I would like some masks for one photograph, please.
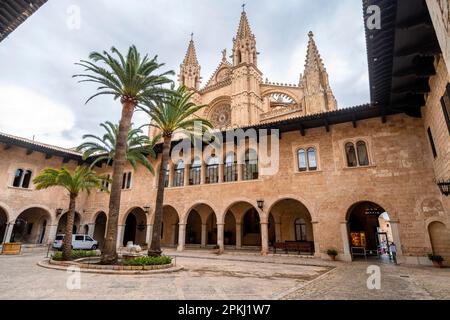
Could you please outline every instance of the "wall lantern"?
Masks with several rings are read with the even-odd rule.
[[[258,198],[257,203],[258,208],[262,210],[264,206],[264,201],[263,199],[259,199]]]
[[[443,195],[448,196],[450,195],[450,180],[444,181],[443,179],[441,182],[440,180],[437,184],[440,190]]]
[[[55,211],[57,216],[61,215],[63,211],[63,209],[61,208],[57,208]]]
[[[149,213],[151,207],[149,206],[151,205],[147,205],[143,207],[144,212],[147,214]]]

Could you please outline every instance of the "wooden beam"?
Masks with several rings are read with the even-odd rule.
[[[70,158],[66,157],[64,157],[63,160],[63,164],[65,164],[69,162],[70,160]]]
[[[48,153],[45,155],[45,159],[50,159],[54,156],[52,154]]]
[[[31,155],[34,151],[35,150],[29,149],[26,150],[26,155]]]
[[[325,117],[324,122],[324,123],[326,130],[327,133],[331,131],[330,130],[329,124],[327,119]]]
[[[300,129],[299,129],[302,136],[305,136],[306,133],[304,128],[300,123]]]
[[[354,113],[352,116],[352,120],[353,128],[357,128],[357,123],[356,116]]]

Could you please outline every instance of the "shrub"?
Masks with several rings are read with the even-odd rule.
[[[72,258],[73,260],[81,258],[97,256],[97,252],[94,250],[88,250],[90,251],[82,250],[72,250]],[[52,255],[52,259],[58,261],[62,261],[62,253],[63,252],[60,251],[56,252]]]
[[[219,250],[220,248],[220,246],[216,244],[213,248],[215,250]]]
[[[155,257],[145,256],[141,256],[143,257],[138,257],[131,259],[126,260],[122,260],[121,264],[123,265],[132,266],[140,266],[159,265],[164,265],[169,264],[172,262],[172,258],[167,256],[159,256]]]
[[[443,257],[439,255],[435,255],[431,253],[429,253],[428,256],[429,260],[436,262],[443,262],[444,260],[444,258]]]
[[[337,256],[338,254],[337,250],[333,248],[331,248],[327,250],[327,254],[330,256]]]

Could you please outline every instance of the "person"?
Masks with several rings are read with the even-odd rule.
[[[396,256],[397,250],[396,246],[394,242],[392,242],[389,247],[389,250],[391,254],[393,260],[395,264],[397,264],[397,260]]]

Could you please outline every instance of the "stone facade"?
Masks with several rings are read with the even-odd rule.
[[[315,255],[327,259],[326,249],[337,248],[341,260],[351,261],[351,218],[356,206],[366,203],[388,213],[392,238],[397,245],[399,262],[427,264],[426,254],[434,250],[450,260],[450,199],[442,196],[434,180],[449,177],[450,142],[440,103],[449,76],[444,59],[437,62],[437,75],[430,80],[432,90],[423,109],[423,119],[416,119],[403,114],[387,116],[385,122],[378,118],[343,123],[306,130],[304,136],[299,129],[283,133],[279,142],[279,169],[275,174],[265,175],[260,172],[245,181],[247,164],[235,164],[231,181],[227,181],[225,158],[218,161],[215,180],[208,176],[206,163],[201,164],[199,184],[190,185],[193,179],[189,164],[177,172],[175,163],[171,163],[165,195],[162,242],[166,246],[176,246],[183,251],[187,245],[204,247],[217,244],[221,250],[257,247],[265,254],[275,242],[296,241],[313,245]],[[257,66],[256,39],[251,30],[244,11],[234,43],[232,62],[228,62],[225,50],[218,69],[204,88],[200,89],[200,68],[192,39],[180,71],[180,82],[195,92],[194,101],[210,106],[202,113],[220,129],[266,123],[336,110],[337,105],[329,85],[327,75],[310,32],[305,70],[299,85],[289,86],[264,82]],[[29,153],[25,147],[0,145],[0,219],[6,220],[3,239],[10,242],[14,224],[30,208],[40,213],[26,240],[33,243],[51,243],[61,218],[56,209],[68,207],[68,197],[62,190],[38,191],[32,188],[11,187],[17,169],[31,170],[34,176],[44,167],[60,167],[65,159],[57,157],[50,158],[39,152]],[[119,222],[118,247],[130,240],[146,246],[152,235],[157,179],[141,166],[135,172],[128,165],[125,171],[133,173],[130,187],[123,190]],[[108,194],[93,191],[89,196],[83,195],[76,204],[79,217],[78,230],[102,237],[106,223],[99,227],[99,218],[108,212]],[[349,167],[348,145],[357,146],[359,162]],[[428,126],[432,129],[439,157],[434,160],[427,134]],[[300,150],[308,152],[308,165],[301,166]],[[32,229],[36,226],[47,228],[43,238]],[[366,162],[361,160],[359,153],[362,144],[367,152]],[[113,168],[103,166],[97,172],[110,174]],[[160,157],[152,162],[159,171]],[[176,174],[182,174],[183,180],[175,179]],[[69,162],[69,168],[77,164]]]

